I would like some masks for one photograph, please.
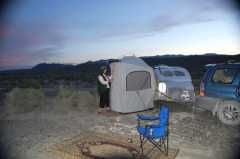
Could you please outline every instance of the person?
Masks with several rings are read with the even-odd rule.
[[[100,67],[100,68],[98,76],[97,83],[98,92],[100,97],[99,108],[98,113],[101,113],[104,109],[105,107],[108,110],[110,110],[109,104],[110,104],[109,96],[110,90],[111,77],[112,76],[108,75],[108,70],[106,66],[104,66]]]

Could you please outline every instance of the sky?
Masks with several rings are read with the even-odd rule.
[[[146,56],[172,54],[181,54],[188,55],[195,54],[214,53],[234,55],[240,53],[239,38],[240,32],[238,11],[233,1],[225,0],[131,0],[73,0],[69,1],[63,0],[18,0],[8,4],[1,13],[0,22],[0,68],[19,68],[27,66],[33,66],[39,63],[66,63],[77,64],[88,61],[93,61],[101,59],[120,58],[126,55]]]

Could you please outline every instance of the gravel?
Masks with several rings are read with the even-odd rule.
[[[109,133],[122,134],[126,135],[130,138],[136,136],[137,132],[135,128],[136,124],[137,124],[135,114],[126,114],[128,115],[119,114],[115,116],[107,116],[96,114],[97,105],[81,105],[81,108],[66,107],[65,109],[58,110],[56,102],[50,97],[45,106],[26,113],[19,113],[7,114],[5,111],[1,111],[0,116],[0,123],[1,127],[0,142],[2,146],[2,156],[5,155],[4,158],[17,159],[48,159],[48,154],[43,150],[47,147],[78,135],[83,131],[88,130]],[[239,127],[235,127],[224,125],[217,120],[210,112],[199,110],[193,114],[190,106],[172,104],[170,107],[170,147],[180,148],[180,151],[176,159],[184,159],[191,158],[200,159],[205,158],[218,159],[231,158],[240,148],[240,135]],[[153,114],[158,112],[158,108],[144,112],[140,112],[143,114],[148,113]],[[49,159],[53,159],[51,156]]]

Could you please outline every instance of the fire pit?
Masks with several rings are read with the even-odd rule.
[[[140,158],[138,155],[139,153],[137,149],[135,147],[128,145],[120,143],[115,143],[117,142],[102,140],[104,141],[95,141],[85,142],[77,145],[79,148],[82,154],[93,159],[131,159]]]
[[[138,138],[132,137],[133,142],[128,142],[128,138],[118,135],[97,133],[95,132],[87,132],[79,134],[80,135],[62,142],[61,144],[57,144],[47,149],[48,152],[51,152],[51,154],[58,155],[58,158],[67,159],[138,159],[142,158],[147,159],[159,159],[157,158],[165,159],[174,159],[178,153],[178,149],[174,149],[170,148],[169,151],[169,155],[167,156],[160,152],[155,149],[151,152],[150,156],[144,157],[140,156]],[[146,151],[148,151],[152,148],[151,145],[146,144]]]

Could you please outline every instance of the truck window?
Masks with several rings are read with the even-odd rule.
[[[216,71],[214,73],[212,80],[214,83],[225,84],[231,84],[233,82],[234,78],[235,77],[237,73],[237,69],[232,69],[229,68],[225,69],[216,69]]]

